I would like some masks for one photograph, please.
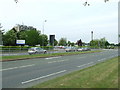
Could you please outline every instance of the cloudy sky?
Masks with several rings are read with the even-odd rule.
[[[83,4],[86,0],[18,0],[18,3],[15,3],[14,0],[0,0],[0,23],[2,23],[3,28],[6,31],[10,30],[11,28],[17,24],[22,24],[35,27],[36,28],[39,30],[43,30],[43,24],[44,20],[47,20],[48,21],[44,23],[44,33],[48,35],[48,36],[51,34],[55,34],[56,35],[56,39],[58,40],[62,37],[67,38],[67,40],[69,40],[73,42],[75,42],[80,39],[82,39],[83,42],[89,42],[91,39],[91,31],[93,31],[94,35],[94,39],[99,39],[104,37],[111,43],[117,43],[118,41],[118,1],[120,0],[108,0],[110,1],[105,3],[104,0],[87,0],[90,6],[84,6]]]

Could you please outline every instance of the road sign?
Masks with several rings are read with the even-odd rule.
[[[25,44],[25,40],[18,40],[17,39],[16,44]]]

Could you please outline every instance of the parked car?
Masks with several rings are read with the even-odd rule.
[[[37,47],[32,47],[29,49],[28,50],[29,55],[33,54],[37,54],[44,53],[44,54],[48,52],[47,51],[41,48]]]
[[[82,51],[91,51],[91,49],[86,47],[87,48],[83,48]]]
[[[68,47],[64,50],[67,52],[76,51],[76,48],[74,47]]]
[[[92,49],[85,47],[87,48],[78,48],[77,51],[90,51]]]
[[[83,48],[78,48],[77,51],[83,51]]]

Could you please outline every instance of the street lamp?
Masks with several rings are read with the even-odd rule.
[[[44,33],[44,25],[46,21],[47,23],[47,20],[44,20],[43,23],[43,35]]]
[[[44,35],[43,37],[44,33],[44,26],[46,21],[47,23],[47,20],[44,20],[43,23],[43,31],[42,40],[43,38],[42,42],[42,46],[44,46]]]
[[[93,39],[93,31],[91,31],[91,42]]]

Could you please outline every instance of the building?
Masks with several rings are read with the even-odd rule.
[[[27,30],[38,30],[32,26],[28,26],[24,25],[16,24],[17,25],[13,27],[17,32]]]

